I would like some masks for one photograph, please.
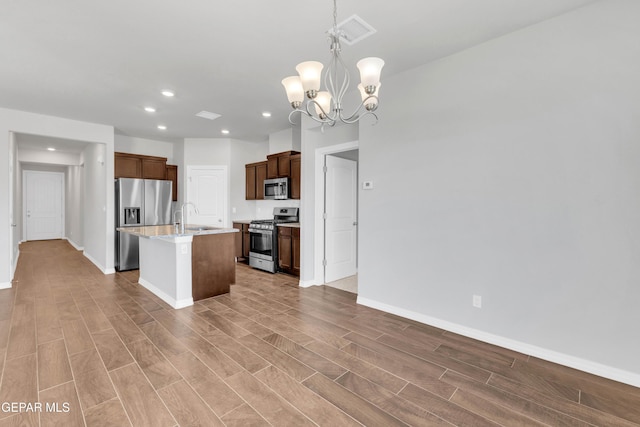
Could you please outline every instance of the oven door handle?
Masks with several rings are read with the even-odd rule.
[[[263,234],[272,234],[273,232],[273,230],[258,230],[250,229],[249,231],[250,233]]]

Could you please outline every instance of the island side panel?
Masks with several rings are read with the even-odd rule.
[[[169,304],[174,308],[182,308],[193,304],[191,293],[191,236],[182,236],[171,238],[140,238],[140,270],[139,283]]]
[[[192,296],[195,301],[222,294],[229,293],[231,284],[235,283],[235,233],[221,233],[219,234],[197,235],[193,237],[192,246]]]

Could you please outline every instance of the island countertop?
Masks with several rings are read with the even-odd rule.
[[[231,233],[239,232],[239,230],[234,228],[223,228],[204,225],[186,224],[184,233],[179,233],[175,225],[159,225],[153,226],[127,227],[117,228],[118,231],[126,232],[140,237],[151,238],[167,238],[189,236],[194,236],[214,234]]]
[[[235,237],[233,233],[237,233],[238,229],[196,225],[187,225],[184,233],[179,233],[174,225],[160,225],[158,226],[126,227],[118,228],[118,231],[138,236],[139,270],[138,283],[153,293],[168,304],[177,309],[193,305],[194,301],[230,292],[230,284],[235,283]]]

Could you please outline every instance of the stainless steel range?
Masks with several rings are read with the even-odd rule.
[[[278,251],[277,224],[284,223],[299,222],[299,208],[287,207],[289,208],[274,208],[273,213],[274,219],[256,220],[252,221],[249,226],[250,242],[249,265],[255,268],[274,273],[278,270]]]

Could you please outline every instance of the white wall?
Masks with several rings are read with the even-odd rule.
[[[258,201],[246,200],[246,182],[245,165],[251,163],[266,160],[267,150],[267,143],[257,143],[231,140],[230,165],[229,169],[230,175],[230,192],[231,220],[244,220],[257,218],[256,213]]]
[[[19,254],[18,248],[19,236],[21,226],[19,221],[21,210],[15,201],[15,197],[8,197],[12,194],[17,194],[20,184],[21,173],[17,159],[16,136],[13,132],[8,132],[7,159],[9,160],[7,173],[8,179],[6,198],[2,198],[3,193],[0,188],[0,201],[5,202],[8,208],[8,212],[10,228],[7,234],[9,260],[8,258],[9,279],[13,278],[17,265]],[[0,288],[7,288],[11,286],[10,282],[4,281],[0,275]]]
[[[280,131],[269,134],[268,154],[273,154],[291,150],[296,151],[301,151],[301,127],[298,125]]]
[[[625,382],[640,386],[640,340],[636,339],[640,322],[640,191],[640,101],[640,25],[640,1],[612,0],[591,5],[386,80],[379,111],[380,121],[375,127],[360,125],[360,180],[374,180],[375,190],[360,192],[359,302],[387,310]],[[482,295],[482,309],[472,307],[472,295]]]
[[[0,243],[0,286],[9,285],[12,274],[10,263],[10,252],[17,250],[18,241],[11,242],[8,235],[12,233],[9,197],[15,203],[15,186],[11,186],[9,180],[11,168],[11,159],[16,157],[16,149],[11,132],[22,133],[58,138],[104,144],[105,154],[104,158],[107,175],[100,191],[107,196],[105,210],[99,214],[106,225],[96,244],[102,247],[98,254],[89,253],[90,257],[102,265],[113,266],[113,126],[108,126],[13,110],[0,108]],[[105,250],[110,246],[111,250]]]
[[[66,204],[65,218],[66,222],[65,227],[65,235],[68,240],[76,249],[80,250],[84,249],[84,199],[85,195],[84,176],[84,166],[68,166],[66,169],[65,181],[66,185],[66,194],[65,198]]]
[[[175,149],[175,144],[169,142],[146,139],[116,134],[114,137],[114,151],[134,154],[154,156],[163,157],[167,158],[167,163],[176,165],[174,149]]]
[[[38,150],[34,150],[22,148],[18,148],[18,161],[25,163],[53,164],[58,165],[80,165],[80,155],[76,153],[60,152],[59,151],[53,152]]]
[[[107,223],[107,206],[111,201],[110,212],[112,221],[114,214],[114,205],[113,162],[110,170],[108,170],[105,160],[107,156],[105,144],[89,144],[82,153],[84,168],[84,177],[85,193],[83,211],[85,217],[83,230],[84,242],[84,254],[104,272],[110,272],[113,268],[115,230],[113,224],[109,227]],[[110,171],[111,177],[109,181],[111,192],[110,198],[105,191],[105,183]],[[111,245],[105,244],[105,234]]]
[[[316,255],[316,240],[325,238],[319,232],[318,221],[322,221],[316,217],[317,196],[316,192],[317,158],[317,150],[358,140],[358,127],[354,125],[343,125],[325,129],[323,133],[316,122],[307,117],[302,116],[301,149],[302,154],[301,167],[302,172],[301,181],[301,195],[300,212],[301,234],[301,260],[300,283],[304,286],[320,284],[324,283],[323,272],[314,265],[322,260],[322,254]],[[371,122],[365,120],[370,126]]]
[[[184,142],[184,171],[183,180],[189,179],[186,175],[186,166],[207,165],[213,166],[218,165],[224,165],[228,167],[229,173],[229,194],[228,205],[230,209],[228,216],[231,220],[252,219],[256,218],[256,201],[245,201],[245,164],[261,161],[266,159],[268,145],[263,142],[257,143],[225,138],[187,138]],[[235,207],[236,213],[232,212]]]

